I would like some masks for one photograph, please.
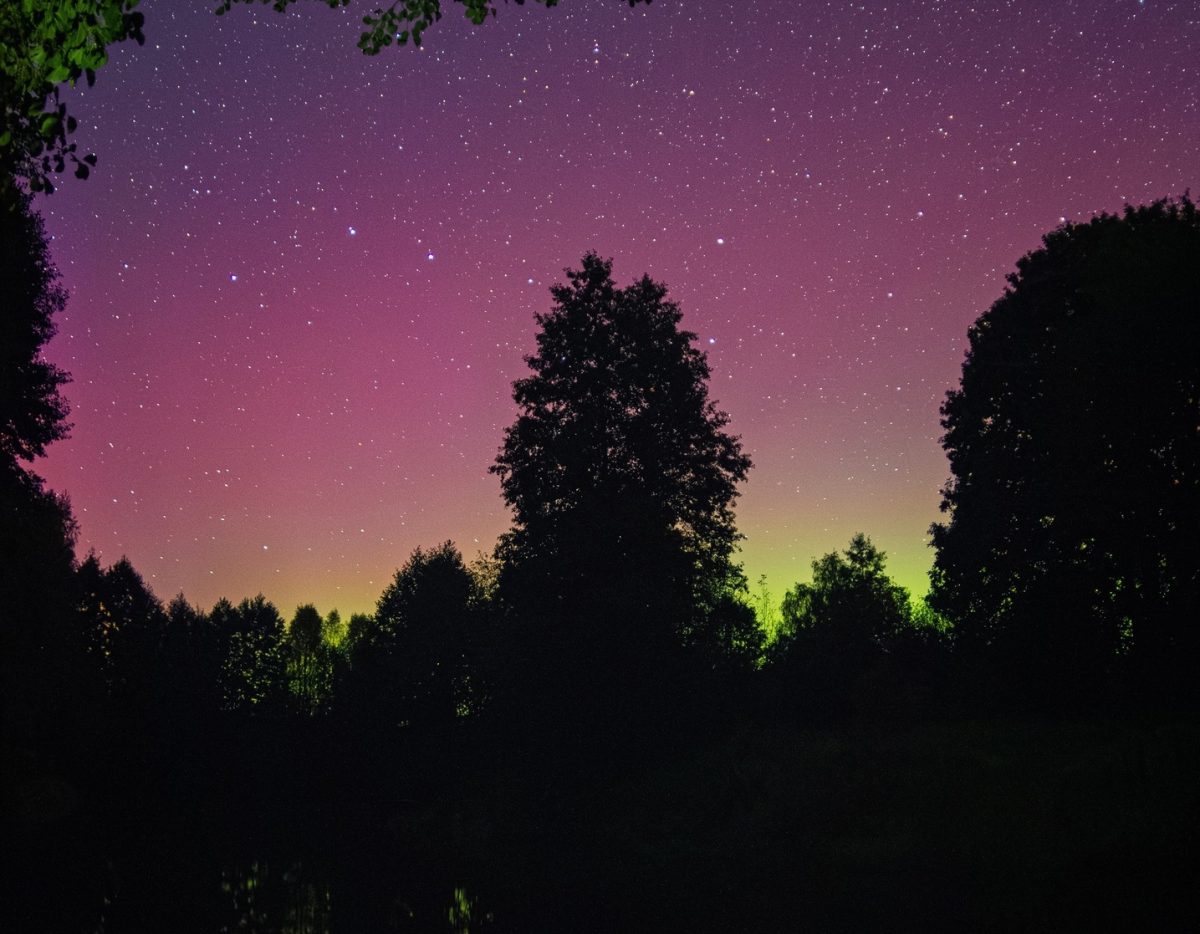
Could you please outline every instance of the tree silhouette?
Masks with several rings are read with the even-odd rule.
[[[10,462],[0,464],[0,705],[3,711],[3,730],[5,737],[21,736],[24,742],[61,731],[62,721],[73,719],[77,705],[93,703],[102,690],[99,680],[90,676],[85,639],[76,617],[74,550],[76,528],[68,500],[47,490],[42,479]]]
[[[322,623],[322,638],[328,645],[337,646],[345,636],[345,629],[339,612],[335,607],[330,612]]]
[[[853,537],[847,550],[841,554],[830,552],[812,563],[812,583],[799,583],[786,594],[781,604],[780,639],[785,646],[799,638],[809,637],[812,642],[848,650],[859,650],[883,646],[909,624],[908,592],[889,578],[885,572],[886,554],[875,547],[868,537],[859,532]]]
[[[937,554],[932,580],[932,604],[953,619],[960,647],[988,660],[998,678],[1032,699],[1090,701],[1122,656],[1142,672],[1143,684],[1195,695],[1200,576],[1200,313],[1200,218],[1187,196],[1063,226],[1045,237],[1043,247],[1021,259],[1004,295],[972,325],[960,388],[949,393],[941,411],[952,476],[943,491],[942,508],[950,518],[932,529]]]
[[[344,637],[341,642],[341,646],[345,651],[349,651],[362,640],[368,638],[374,622],[370,614],[356,613],[351,615],[346,625]]]
[[[612,699],[663,677],[662,665],[679,642],[737,653],[741,648],[714,640],[715,610],[725,596],[744,587],[744,579],[732,556],[738,539],[731,508],[750,465],[737,439],[724,430],[730,419],[707,398],[708,364],[692,333],[679,328],[681,313],[662,285],[645,276],[622,290],[613,284],[610,262],[588,253],[579,270],[567,270],[568,281],[551,289],[555,307],[538,317],[537,353],[525,359],[533,374],[513,384],[520,415],[508,429],[494,467],[515,522],[499,548],[504,561],[500,593],[520,631],[509,634],[524,661],[513,660],[521,682],[558,684],[549,691]]]
[[[761,661],[766,635],[754,608],[730,592],[719,598],[708,613],[705,625],[694,630],[695,647],[703,659],[714,669],[731,673],[747,673],[753,671]]]
[[[330,701],[334,663],[334,650],[327,638],[327,631],[330,627],[311,603],[298,607],[288,628],[285,639],[286,670],[291,701],[303,712],[313,715]],[[330,617],[333,625],[341,625],[334,610]]]
[[[7,199],[0,197],[0,679],[3,683],[5,727],[36,732],[67,715],[70,705],[89,696],[84,669],[85,644],[75,617],[74,547],[76,527],[67,498],[46,490],[44,482],[23,464],[43,455],[48,444],[67,435],[67,405],[59,390],[68,375],[42,357],[43,348],[55,332],[54,314],[62,310],[66,296],[50,257],[41,218],[32,210],[29,196],[9,191]]]
[[[454,544],[449,542],[428,550],[417,548],[380,597],[374,617],[353,617],[349,636],[350,668],[347,687],[356,716],[388,724],[422,728],[445,728],[470,706],[473,599],[474,581]]]
[[[166,630],[167,617],[163,607],[128,560],[124,557],[104,570],[93,552],[80,564],[79,575],[83,617],[90,633],[90,648],[97,668],[103,671],[110,694],[128,703],[145,705],[158,688],[160,653]]]
[[[42,350],[55,333],[54,315],[63,309],[67,296],[51,259],[42,221],[32,207],[28,195],[19,195],[12,205],[0,204],[0,293],[4,298],[3,313],[0,317],[0,461],[10,466],[18,460],[30,461],[43,455],[48,444],[66,436],[68,406],[59,389],[69,378],[67,374],[43,358]]]
[[[193,605],[180,592],[166,607],[166,630],[162,645],[162,656],[160,666],[173,705],[190,714],[209,714],[220,708],[216,696],[222,659],[213,626],[207,615]]]
[[[890,579],[885,570],[885,555],[863,533],[857,533],[843,553],[831,552],[812,563],[812,582],[799,583],[784,596],[780,609],[781,620],[777,638],[768,653],[778,689],[788,708],[797,702],[805,715],[824,717],[866,712],[874,716],[908,713],[925,701],[933,668],[945,667],[944,643],[939,633],[913,618],[907,591]]]
[[[275,607],[260,594],[252,599],[244,599],[236,608],[222,598],[210,612],[209,618],[224,649],[220,677],[221,703],[224,710],[249,712],[276,712],[283,701],[285,666],[282,643],[284,635],[283,620]]]

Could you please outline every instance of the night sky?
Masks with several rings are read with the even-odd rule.
[[[498,18],[473,29],[453,3],[419,50],[394,48],[368,59],[354,47],[369,1],[338,12],[303,2],[286,15],[244,6],[219,19],[205,0],[145,0],[147,45],[117,48],[93,89],[70,95],[81,147],[100,156],[94,175],[39,201],[70,298],[49,356],[72,373],[73,435],[36,468],[73,500],[82,554],[93,547],[107,564],[127,554],[161,598],[182,592],[201,606],[262,592],[289,615],[298,603],[367,611],[412,548],[454,538],[469,561],[510,523],[490,466],[515,409],[510,394],[553,284],[590,249],[612,259],[620,286],[645,272],[666,283],[709,356],[714,396],[755,462],[737,509],[747,575],[766,574],[775,594],[809,575],[809,561],[865,531],[885,551],[898,582],[921,594],[932,559],[927,537],[949,469],[939,446],[938,404],[958,378],[970,323],[997,298],[1015,261],[1061,221],[1200,188],[1200,5],[1154,1],[809,3],[792,0],[658,0],[632,10],[620,0],[564,0],[556,9],[501,4]]]

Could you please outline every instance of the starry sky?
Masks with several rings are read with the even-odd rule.
[[[70,301],[48,355],[72,373],[73,435],[36,468],[73,501],[82,553],[93,547],[107,564],[126,554],[163,599],[182,591],[201,606],[263,592],[288,616],[297,604],[366,612],[413,547],[454,539],[468,558],[490,549],[510,520],[489,467],[515,411],[510,389],[535,341],[534,313],[550,308],[548,288],[589,249],[612,258],[618,285],[646,273],[667,285],[710,358],[711,391],[755,462],[737,509],[746,572],[776,594],[809,575],[809,562],[863,530],[886,552],[896,580],[922,594],[932,557],[927,541],[949,467],[939,446],[938,404],[960,373],[968,325],[1000,295],[1015,261],[1058,224],[1200,187],[1200,6],[1159,0],[802,2],[795,0],[658,0],[632,10],[620,0],[564,0],[555,9],[507,4],[484,27],[471,28],[453,3],[419,50],[394,48],[368,59],[355,48],[363,0],[340,12],[302,2],[286,15],[244,5],[219,19],[205,0],[144,0],[147,45],[117,48],[94,88],[70,93],[81,148],[100,156],[94,176],[39,200]]]

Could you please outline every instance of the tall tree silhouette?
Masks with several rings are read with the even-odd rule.
[[[83,662],[85,645],[74,615],[74,545],[76,529],[67,498],[51,493],[27,464],[44,454],[48,444],[67,435],[67,404],[60,391],[68,374],[44,359],[43,349],[56,330],[53,316],[63,308],[66,297],[51,259],[41,219],[32,209],[29,196],[10,191],[7,200],[0,196],[0,680],[4,697],[5,726],[36,731],[60,715],[85,695]]]
[[[941,502],[950,519],[932,528],[937,555],[932,577],[932,602],[954,620],[961,647],[987,657],[1005,681],[1037,696],[1066,694],[1086,703],[1123,656],[1142,672],[1146,689],[1155,684],[1194,696],[1200,643],[1200,433],[1200,218],[1187,196],[1063,226],[1045,237],[1043,247],[1021,259],[1004,295],[973,325],[960,388],[949,393],[942,409],[943,442],[952,472]]]
[[[717,623],[713,610],[728,593],[745,585],[733,555],[738,539],[731,508],[750,465],[737,439],[725,431],[729,418],[708,399],[709,366],[692,333],[680,329],[681,310],[667,298],[665,287],[645,276],[622,290],[613,283],[610,262],[589,253],[578,270],[567,270],[567,283],[553,287],[554,308],[538,317],[537,352],[525,359],[533,374],[513,384],[520,415],[508,429],[494,467],[515,522],[500,548],[505,564],[500,593],[519,605],[514,615],[535,627],[527,640],[534,667],[557,678],[573,691],[614,696],[655,679],[657,666],[679,642],[710,646],[708,623]]]
[[[14,205],[0,204],[0,293],[4,303],[0,321],[0,466],[11,467],[18,460],[30,461],[43,455],[48,444],[66,436],[68,406],[60,391],[69,375],[43,358],[43,348],[55,333],[54,315],[62,310],[67,299],[50,256],[42,220],[32,209],[29,196],[19,195]]]

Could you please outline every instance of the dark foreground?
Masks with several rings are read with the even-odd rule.
[[[840,727],[808,732],[763,728],[729,728],[628,761],[610,755],[565,765],[549,753],[483,753],[464,737],[455,748],[411,749],[391,760],[331,731],[319,738],[323,751],[272,731],[222,736],[171,759],[132,749],[95,775],[66,778],[42,755],[5,749],[3,931],[203,932],[904,930],[1019,931],[1191,930],[1200,909],[1200,724],[1160,719],[1152,721],[986,722]]]

